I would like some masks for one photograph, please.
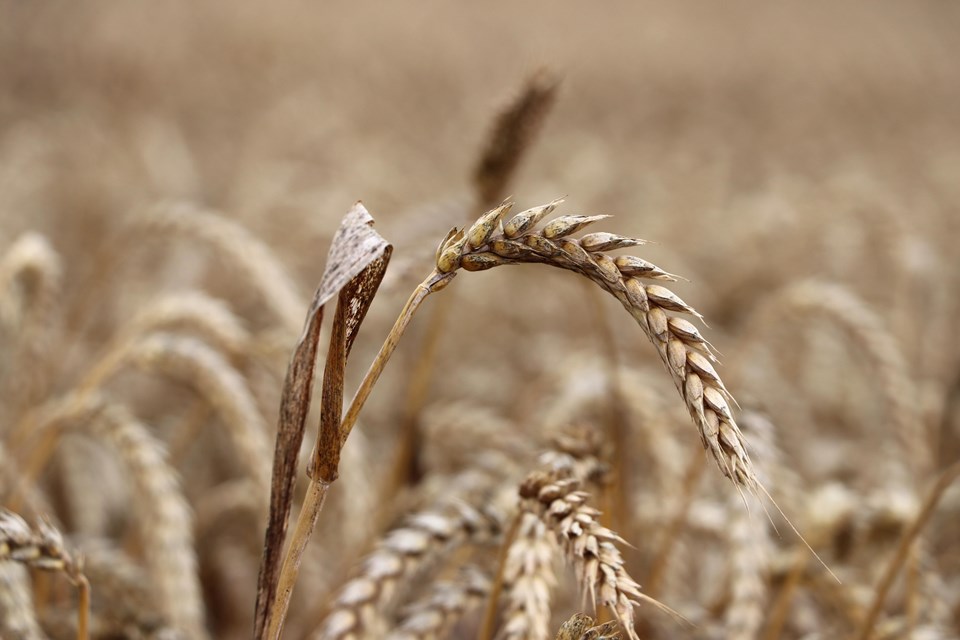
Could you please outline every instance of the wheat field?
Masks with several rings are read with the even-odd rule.
[[[613,640],[948,639],[960,637],[960,269],[960,8],[949,2],[520,3],[176,2],[150,4],[0,1],[0,638]]]

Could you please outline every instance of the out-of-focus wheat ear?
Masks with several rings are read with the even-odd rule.
[[[486,508],[501,502],[493,488],[487,487],[472,495],[453,493],[433,505],[406,517],[400,526],[390,531],[362,561],[358,575],[344,585],[334,600],[320,628],[309,637],[318,640],[336,640],[350,638],[381,638],[389,628],[388,621],[394,614],[413,581],[425,574],[462,546],[492,539],[502,532],[505,512]],[[461,478],[451,478],[448,483],[456,487],[465,481],[471,487],[477,482],[475,474],[466,474]],[[482,483],[487,484],[491,479],[485,478]],[[482,509],[471,505],[482,505]]]
[[[599,512],[585,504],[588,495],[580,490],[581,483],[573,478],[558,478],[556,474],[537,471],[528,476],[520,488],[521,508],[539,517],[555,535],[568,561],[576,568],[580,585],[592,605],[599,604],[608,608],[632,640],[640,640],[634,628],[633,613],[634,606],[646,598],[640,591],[640,587],[623,568],[624,562],[615,543],[626,543],[617,534],[598,523]]]
[[[744,510],[742,500],[731,500],[728,512],[730,521],[727,530],[731,569],[731,598],[724,615],[725,637],[731,640],[753,640],[758,638],[767,609],[770,555],[774,549],[766,521],[755,516],[763,507],[756,495],[744,496],[748,503],[748,508]],[[740,422],[741,428],[751,444],[751,450],[760,470],[772,470],[779,467],[773,424],[755,412],[743,411]],[[761,477],[762,484],[770,491],[776,493],[776,487],[769,477]]]
[[[257,571],[255,563],[251,562],[251,550],[248,544],[229,533],[208,540],[204,545],[205,550],[201,557],[209,611],[233,611],[233,615],[220,617],[214,621],[217,626],[210,631],[214,637],[247,637],[253,624],[253,614],[248,603],[255,598]],[[297,627],[291,627],[290,637],[303,637],[296,633]]]
[[[713,365],[716,360],[708,343],[692,323],[676,313],[701,318],[693,308],[668,289],[658,284],[647,284],[643,280],[670,281],[676,277],[637,257],[627,256],[612,257],[601,251],[590,251],[581,244],[586,240],[588,247],[617,246],[617,242],[606,236],[600,241],[593,234],[579,240],[570,236],[607,216],[562,216],[538,228],[535,222],[560,202],[556,202],[519,213],[488,238],[483,246],[472,246],[463,232],[456,233],[441,244],[436,265],[437,272],[451,274],[461,268],[468,271],[480,271],[508,264],[540,263],[579,273],[615,297],[637,322],[656,348],[699,431],[703,446],[711,453],[722,472],[736,484],[754,490],[759,490],[755,472],[731,408],[733,400]],[[641,242],[623,237],[622,244],[637,244]]]
[[[386,635],[387,640],[440,640],[447,637],[454,626],[464,615],[480,606],[490,589],[490,581],[488,576],[476,566],[465,566],[458,572],[457,580],[444,580],[433,583],[424,597],[407,606],[397,627]]]
[[[886,327],[882,318],[853,292],[838,284],[808,280],[791,285],[775,296],[757,319],[758,324],[778,324],[790,319],[794,321],[804,314],[828,320],[843,330],[872,363],[871,377],[875,379],[878,393],[886,405],[891,426],[903,452],[897,457],[901,462],[899,471],[910,484],[915,485],[931,471],[933,456],[931,439],[918,412],[917,395],[899,343]]]
[[[551,594],[557,583],[554,565],[557,554],[555,542],[550,538],[545,524],[533,513],[522,514],[517,534],[507,553],[503,571],[503,609],[501,626],[496,636],[497,640],[547,640],[550,634]]]
[[[116,463],[104,449],[101,444],[85,434],[65,433],[52,463],[56,467],[62,489],[66,512],[65,519],[69,522],[72,535],[106,537],[112,521],[128,494],[121,476],[122,472]]]
[[[896,549],[887,563],[875,590],[873,600],[856,636],[858,640],[869,640],[884,608],[886,598],[897,576],[915,544],[923,529],[927,525],[948,488],[960,478],[960,462],[956,462],[941,472],[926,494],[924,501],[919,512],[910,525],[902,534]]]
[[[423,470],[426,474],[448,475],[478,463],[478,451],[484,450],[487,457],[500,455],[504,463],[528,457],[533,451],[535,444],[514,422],[505,418],[489,405],[481,402],[455,401],[433,404],[424,411],[421,419],[423,440],[420,453]],[[497,442],[496,450],[488,449],[489,442]]]
[[[165,295],[151,302],[136,314],[132,320],[121,328],[127,339],[159,331],[185,331],[196,335],[233,359],[250,354],[252,338],[241,319],[233,313],[228,303],[198,291],[186,291]]]
[[[79,596],[77,640],[88,640],[88,625],[90,606],[90,594],[89,583],[82,570],[82,563],[75,560],[65,547],[62,534],[47,521],[41,519],[35,527],[31,527],[22,517],[5,509],[0,509],[0,562],[7,561],[19,562],[30,568],[61,573],[77,588]]]
[[[0,332],[15,346],[3,372],[0,388],[4,402],[3,412],[12,417],[41,398],[50,382],[52,361],[50,352],[59,324],[58,314],[63,272],[61,260],[44,236],[29,232],[17,239],[0,260]]]
[[[100,387],[127,364],[147,371],[161,373],[188,384],[218,412],[232,442],[238,459],[238,464],[256,484],[256,495],[260,498],[265,510],[269,496],[270,476],[270,451],[266,423],[249,390],[243,376],[226,361],[220,353],[196,338],[164,333],[155,333],[141,339],[121,343],[105,356],[88,375],[81,386],[82,393],[88,393]]]
[[[512,178],[528,149],[534,141],[556,99],[559,86],[559,78],[547,69],[540,69],[526,79],[519,93],[496,117],[473,173],[474,188],[479,206],[484,208],[492,206],[507,195],[506,191]]]
[[[0,636],[27,640],[46,640],[47,637],[36,620],[32,592],[28,574],[24,566],[11,562],[0,562]]]
[[[191,511],[181,489],[177,473],[167,464],[164,448],[139,421],[121,406],[105,404],[92,419],[89,430],[111,444],[130,472],[136,502],[135,507],[141,514],[136,518],[145,550],[145,562],[154,583],[162,611],[171,625],[195,638],[206,637],[203,599],[194,547]]]
[[[91,584],[93,621],[97,636],[124,637],[138,633],[155,637],[159,634],[168,634],[174,638],[184,637],[184,629],[173,627],[161,608],[151,576],[135,560],[118,548],[113,541],[101,538],[83,538],[77,541],[78,551],[84,557],[84,572]],[[45,626],[50,617],[44,615],[41,621]],[[64,620],[62,625],[69,625],[74,621]]]
[[[187,203],[174,204],[160,204],[130,220],[129,232],[139,237],[153,238],[159,235],[180,236],[193,239],[211,248],[228,266],[232,275],[251,285],[263,299],[266,307],[282,325],[294,332],[299,329],[306,302],[283,265],[270,248],[239,224],[218,213]]]
[[[128,470],[132,485],[138,532],[145,549],[145,560],[162,611],[172,625],[197,638],[205,637],[203,603],[193,539],[193,521],[189,506],[182,493],[176,472],[168,465],[163,447],[138,420],[123,407],[96,396],[87,395],[63,400],[40,422],[56,429],[79,428],[109,444]]]
[[[615,621],[602,624],[597,624],[589,615],[578,613],[562,624],[555,640],[619,640],[620,635]]]
[[[2,440],[0,440],[0,503],[34,518],[41,514],[52,514],[54,511],[46,496],[30,479],[25,477],[15,459],[11,458],[6,449]]]

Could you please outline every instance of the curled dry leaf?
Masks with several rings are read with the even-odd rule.
[[[324,422],[329,437],[332,414],[336,416],[338,429],[340,407],[342,403],[342,369],[356,333],[383,277],[392,251],[392,246],[372,228],[373,218],[359,201],[345,216],[332,242],[325,270],[307,314],[305,325],[289,364],[282,394],[271,487],[271,504],[258,583],[255,625],[256,637],[262,637],[266,630],[270,604],[274,599],[279,579],[281,556],[294,490],[299,454],[312,395],[313,378],[324,305],[336,295],[340,295],[337,327],[331,341],[337,340],[337,350],[331,349],[331,357],[342,361],[333,369],[339,376],[340,389],[335,409],[325,409]],[[325,383],[325,400],[332,394]]]

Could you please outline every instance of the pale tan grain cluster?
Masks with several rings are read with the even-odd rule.
[[[466,493],[457,492],[435,505],[405,517],[401,525],[387,533],[372,552],[362,560],[359,574],[347,582],[333,601],[325,622],[313,636],[317,640],[373,637],[384,633],[390,628],[390,618],[416,581],[464,545],[487,541],[500,533],[503,515],[484,506],[490,498],[489,490],[483,490],[472,498],[479,501],[476,507],[462,500]],[[459,478],[453,484],[473,485],[474,478]]]
[[[537,472],[526,478],[520,489],[523,507],[541,518],[557,538],[568,560],[575,566],[579,581],[589,598],[591,605],[599,604],[611,610],[630,638],[637,640],[638,636],[633,628],[634,619],[633,608],[642,597],[639,586],[623,568],[624,561],[616,545],[626,542],[616,534],[599,523],[600,512],[587,504],[588,494],[580,490],[581,483],[575,478],[558,478],[551,473]]]

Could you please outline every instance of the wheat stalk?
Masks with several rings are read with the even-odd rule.
[[[451,232],[438,249],[436,267],[438,274],[451,274],[460,269],[478,271],[511,264],[541,263],[576,272],[586,277],[617,298],[649,337],[667,368],[699,431],[704,447],[710,451],[723,473],[737,484],[753,488],[757,485],[755,473],[730,407],[731,398],[712,363],[716,360],[709,345],[692,323],[671,313],[699,316],[695,310],[666,288],[656,284],[645,284],[643,280],[670,281],[676,278],[654,265],[634,256],[609,257],[608,251],[640,245],[643,241],[607,233],[592,233],[576,240],[570,235],[609,216],[560,216],[537,229],[537,224],[563,201],[556,201],[521,212],[507,222],[501,220],[511,207],[507,203],[484,214],[468,230]]]

